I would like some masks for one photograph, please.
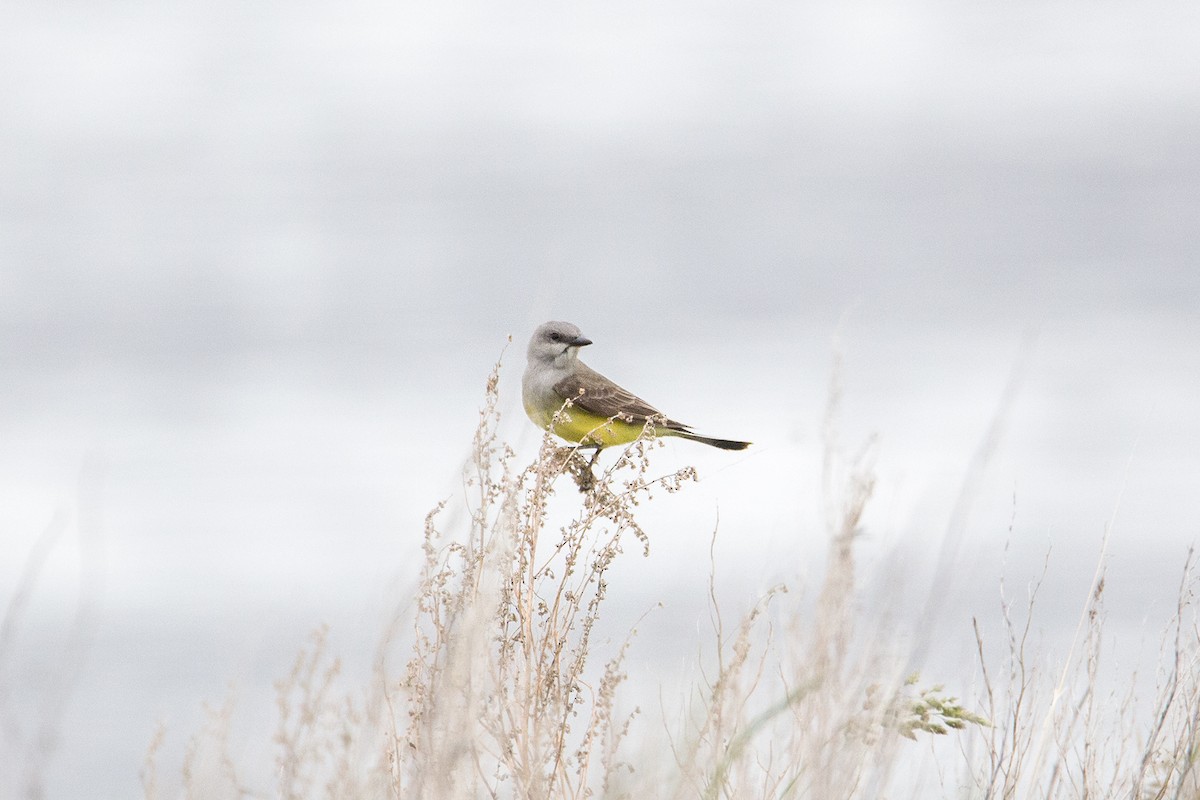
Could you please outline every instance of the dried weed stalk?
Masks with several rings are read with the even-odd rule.
[[[654,440],[644,438],[626,447],[599,477],[576,449],[557,447],[547,433],[536,461],[520,472],[513,469],[514,452],[496,438],[498,370],[492,372],[476,435],[466,483],[472,496],[467,535],[444,540],[437,527],[441,506],[425,520],[424,567],[418,598],[414,651],[400,687],[408,705],[408,722],[394,746],[398,795],[435,798],[468,797],[583,798],[602,790],[616,762],[616,749],[627,728],[627,721],[614,718],[616,692],[623,679],[624,646],[593,676],[593,636],[607,592],[609,571],[631,535],[649,553],[649,537],[634,518],[634,509],[660,488],[672,493],[696,476],[690,467],[653,479],[649,473]],[[554,527],[551,507],[564,475],[573,476],[582,492],[582,507],[563,525]]]

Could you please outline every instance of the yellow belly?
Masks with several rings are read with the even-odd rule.
[[[556,422],[553,412],[548,414],[527,407],[527,412],[532,419],[543,428],[549,429],[553,423],[553,433],[568,441],[590,446],[598,445],[602,447],[626,444],[634,441],[642,434],[644,427],[641,423],[632,423],[599,416],[573,406],[560,411]],[[659,434],[670,433],[662,428],[655,432]]]

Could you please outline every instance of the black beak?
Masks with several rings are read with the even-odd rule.
[[[592,340],[586,338],[582,336],[579,336],[567,341],[567,343],[572,346],[580,347],[592,344]]]

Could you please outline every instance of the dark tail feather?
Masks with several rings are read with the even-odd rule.
[[[689,432],[680,431],[677,435],[687,439],[709,445],[723,450],[738,451],[746,449],[750,446],[750,442],[712,438],[703,436]]]

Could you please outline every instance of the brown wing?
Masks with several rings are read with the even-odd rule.
[[[644,424],[650,416],[665,418],[663,414],[644,401],[580,362],[574,374],[554,385],[555,391],[564,398],[570,399],[574,405],[590,413],[606,418],[617,417]],[[676,430],[687,431],[689,426],[667,418],[663,426]]]

